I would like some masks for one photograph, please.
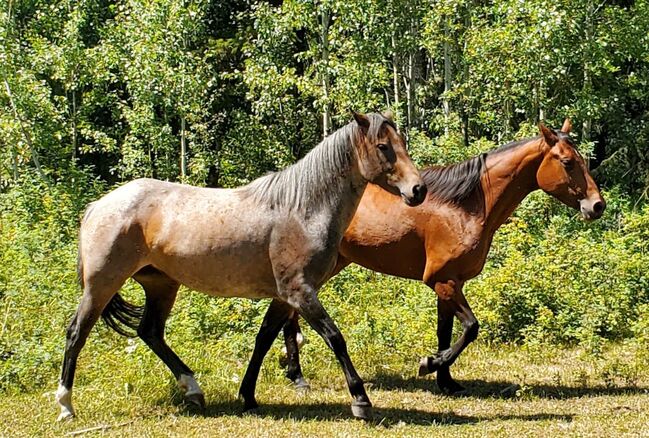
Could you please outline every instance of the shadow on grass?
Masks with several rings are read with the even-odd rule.
[[[520,390],[526,395],[550,399],[567,399],[588,396],[605,396],[631,394],[644,394],[649,393],[649,387],[625,386],[626,387],[588,386],[576,387],[560,385],[540,384],[527,384]],[[379,374],[368,380],[377,389],[385,390],[428,391],[435,394],[442,394],[433,378],[426,379],[413,377],[405,378],[399,375],[389,374]],[[457,381],[467,389],[466,393],[457,397],[498,398],[511,398],[515,396],[516,390],[511,388],[519,384],[517,382],[472,380]]]
[[[204,412],[200,413],[196,409],[187,408],[182,411],[182,415],[202,415],[206,417],[238,416],[249,415],[253,417],[278,420],[317,421],[339,421],[352,419],[349,405],[338,403],[293,404],[273,403],[262,405],[252,413],[243,414],[243,407],[241,402],[237,400],[209,403]],[[532,421],[554,420],[559,421],[572,421],[573,416],[569,414],[549,414],[545,413],[525,415],[497,415],[477,417],[457,414],[453,412],[432,412],[414,409],[390,408],[375,408],[373,424],[388,428],[403,424],[414,425],[453,425],[472,424],[487,421],[505,421],[509,420]]]

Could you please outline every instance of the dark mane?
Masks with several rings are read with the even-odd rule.
[[[422,178],[427,186],[429,195],[436,199],[444,202],[459,203],[466,199],[478,190],[481,197],[483,195],[482,188],[480,183],[481,177],[485,169],[486,158],[490,155],[496,154],[514,149],[522,145],[539,138],[540,137],[534,137],[511,142],[489,152],[481,154],[462,162],[445,166],[435,166],[429,167],[421,171]]]

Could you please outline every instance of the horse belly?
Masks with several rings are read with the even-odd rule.
[[[416,235],[412,234],[399,241],[382,243],[375,246],[363,245],[358,242],[354,243],[344,239],[339,252],[346,258],[355,263],[372,270],[386,274],[404,278],[417,279],[421,279],[423,275],[426,261],[426,253],[422,241]]]
[[[192,217],[177,217],[158,228],[160,234],[153,240],[151,259],[152,264],[180,283],[196,290],[217,296],[258,298],[275,296],[276,290],[276,283],[268,253],[268,242],[272,226],[267,219],[264,223],[261,219],[264,215],[244,215],[228,204],[217,207],[213,206],[202,215],[192,215]]]
[[[228,297],[262,298],[276,296],[276,283],[269,260],[260,251],[254,254],[232,250],[201,255],[169,257],[157,260],[153,263],[155,267],[161,270],[178,282],[192,289],[215,296]]]

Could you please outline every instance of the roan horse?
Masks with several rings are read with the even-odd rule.
[[[427,200],[416,209],[403,209],[397,198],[373,185],[369,185],[341,245],[335,273],[352,262],[376,271],[405,278],[421,280],[438,294],[438,354],[422,358],[419,367],[419,377],[437,371],[437,384],[444,393],[456,393],[465,389],[451,378],[449,368],[469,343],[476,339],[479,325],[462,292],[463,285],[482,271],[494,234],[530,192],[541,189],[570,207],[577,209],[586,220],[598,219],[603,213],[606,204],[568,134],[572,128],[567,119],[559,133],[539,124],[541,136],[511,143],[490,152],[451,166],[429,168],[421,172],[428,189]],[[297,316],[286,324],[284,331],[288,361],[287,375],[299,388],[308,386],[301,373],[297,341],[300,337]],[[451,347],[453,316],[458,316],[464,331]]]
[[[288,318],[296,311],[319,333],[334,352],[343,369],[352,398],[352,412],[357,418],[371,417],[371,403],[348,354],[343,336],[318,300],[317,291],[331,275],[336,263],[338,247],[369,181],[401,196],[407,205],[419,205],[427,195],[425,185],[407,153],[404,141],[391,120],[380,114],[355,115],[355,120],[331,135],[296,164],[282,171],[262,177],[239,189],[207,189],[146,179],[136,180],[117,189],[91,204],[85,214],[80,228],[78,272],[84,294],[68,329],[60,383],[56,398],[61,410],[59,419],[74,416],[71,394],[77,359],[91,329],[100,316],[121,333],[128,334],[123,325],[134,330],[171,370],[188,400],[204,408],[204,396],[191,371],[164,341],[164,327],[181,284],[214,296],[274,299],[263,323],[263,334],[257,337],[252,363],[259,367],[266,352]],[[134,306],[123,300],[117,292],[130,276],[144,288],[146,300],[143,308]],[[246,410],[257,407],[254,395],[258,373],[248,371],[239,390]]]

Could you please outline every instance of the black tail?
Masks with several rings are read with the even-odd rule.
[[[139,306],[131,304],[124,300],[120,294],[115,294],[102,313],[102,318],[106,324],[118,333],[127,337],[137,337],[137,330],[144,313],[144,306]]]

